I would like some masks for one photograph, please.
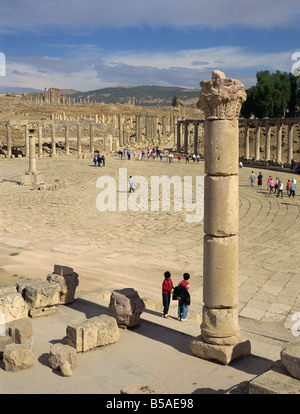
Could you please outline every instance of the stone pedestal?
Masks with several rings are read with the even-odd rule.
[[[224,364],[228,364],[233,360],[250,354],[250,341],[244,340],[241,336],[238,320],[238,238],[239,224],[238,167],[239,153],[238,130],[238,118],[241,105],[246,95],[240,81],[226,78],[222,72],[214,71],[212,75],[212,80],[199,83],[202,89],[197,107],[204,109],[205,118],[204,131],[205,172],[204,189],[204,227],[203,290],[203,315],[201,329],[201,335],[191,342],[190,346],[193,353],[201,358],[218,361]]]

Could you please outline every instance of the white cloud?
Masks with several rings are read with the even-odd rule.
[[[114,85],[149,85],[176,86],[192,88],[199,88],[199,82],[206,79],[210,79],[212,69],[218,69],[224,71],[227,77],[239,78],[248,87],[255,83],[255,72],[261,70],[268,70],[273,71],[278,70],[290,72],[292,65],[292,52],[256,54],[250,53],[239,47],[220,47],[195,50],[180,50],[176,52],[164,53],[135,53],[131,51],[120,54],[109,53],[105,55],[92,45],[85,48],[93,53],[82,57],[81,52],[75,54],[75,61],[67,55],[64,59],[55,57],[31,57],[10,59],[6,66],[6,77],[1,78],[1,85],[29,87],[40,89],[47,87],[70,88],[81,90],[92,90]]]
[[[99,27],[133,27],[150,26],[154,27],[169,26],[186,28],[191,27],[210,27],[215,28],[236,25],[257,28],[263,28],[286,27],[290,25],[297,25],[300,14],[300,5],[299,0],[199,0],[87,0],[43,0],[0,0],[0,25],[2,32],[13,29],[40,30],[47,27],[80,28],[87,30]]]

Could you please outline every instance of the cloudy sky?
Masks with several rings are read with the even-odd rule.
[[[300,0],[123,0],[0,0],[0,87],[8,86],[42,89],[51,87],[68,88],[85,91],[118,85],[124,86],[153,85],[186,87],[199,89],[199,81],[210,79],[212,69],[223,70],[228,77],[240,79],[248,87],[256,83],[256,71],[265,70],[291,72],[295,53],[300,52]],[[4,59],[6,72],[4,77],[3,66]]]

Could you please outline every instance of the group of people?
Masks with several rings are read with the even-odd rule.
[[[97,156],[96,153],[93,159],[94,164],[95,168],[97,165],[101,167],[105,166],[105,156],[103,152],[100,156],[100,154],[99,152]]]
[[[164,156],[163,152],[159,148],[159,146],[154,147],[148,146],[145,150],[141,150],[139,153],[138,158],[141,162],[141,160],[147,160],[145,159],[151,160],[160,159],[161,162]],[[122,150],[118,152],[120,161],[121,160],[126,158],[131,161],[132,155],[134,159],[136,155],[135,151],[127,149]],[[185,159],[187,164],[192,160],[194,164],[195,162],[200,163],[200,154],[196,154],[194,153],[191,157],[191,153],[187,153]],[[166,160],[171,164],[174,160],[174,154],[170,151],[166,151],[165,154]],[[179,163],[182,159],[182,155],[179,153],[177,157]]]
[[[271,176],[269,176],[267,182],[267,186],[271,195],[273,193],[277,196],[275,197],[279,197],[283,198],[284,186],[284,184],[282,180],[277,177],[276,177],[275,181]],[[286,184],[286,191],[288,196],[291,197],[295,197],[296,193],[296,179],[292,177],[292,180],[288,180]],[[258,176],[258,180],[257,183],[258,187],[262,187],[263,177],[262,173],[260,172]],[[253,187],[254,186],[255,176],[254,172],[252,171],[251,175],[250,173],[250,177],[251,187]]]
[[[189,284],[190,274],[185,272],[181,281],[178,286],[174,287],[170,272],[166,271],[164,274],[164,280],[162,284],[163,317],[169,320],[170,316],[168,316],[171,299],[171,295],[173,300],[178,300],[178,320],[184,322],[188,320],[187,318],[189,306],[191,302],[189,291],[190,283]]]

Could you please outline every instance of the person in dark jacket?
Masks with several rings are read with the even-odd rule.
[[[174,295],[178,300],[178,320],[183,322],[187,321],[187,319],[188,309],[191,302],[189,291],[190,283],[187,281],[191,278],[189,273],[184,273],[183,278],[183,279],[179,284],[173,291]]]

